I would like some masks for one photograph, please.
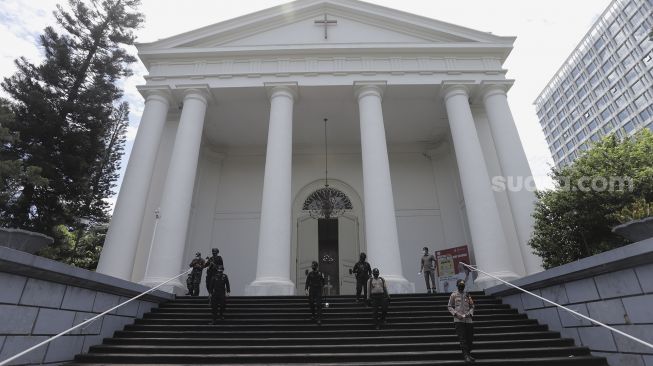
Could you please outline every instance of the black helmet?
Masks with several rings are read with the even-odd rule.
[[[212,253],[215,255],[219,253],[219,249],[217,248],[212,248]]]
[[[220,273],[224,272],[224,266],[222,265],[218,265],[217,268],[217,272]]]
[[[315,270],[319,267],[317,266],[319,266],[317,261],[312,261],[311,268]]]
[[[196,252],[196,257],[201,257],[201,252]]]
[[[366,254],[365,252],[361,252],[360,255],[360,260],[363,261],[366,259]]]
[[[372,273],[374,277],[378,277],[380,272],[379,273],[379,269],[378,268],[374,268],[372,271]]]

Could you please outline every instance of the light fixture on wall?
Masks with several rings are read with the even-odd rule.
[[[328,119],[324,117],[324,130],[325,152],[325,182],[324,187],[317,190],[310,195],[305,202],[303,209],[308,211],[309,215],[315,219],[325,219],[336,218],[343,215],[347,209],[351,209],[352,207],[350,200],[345,194],[338,190],[330,187],[328,183],[328,155],[327,132],[327,125]]]

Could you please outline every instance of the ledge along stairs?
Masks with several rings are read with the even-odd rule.
[[[174,301],[162,304],[109,338],[104,339],[103,344],[91,347],[88,353],[77,355],[70,365],[109,364],[239,364],[402,365],[465,365],[447,306],[448,295],[409,294],[392,296],[386,325],[376,331],[370,308],[356,303],[353,296],[328,297],[329,308],[324,310],[322,326],[311,321],[307,298],[298,296],[276,297],[232,297],[228,298],[225,320],[218,320],[218,325],[209,325],[211,314],[206,297],[192,297],[180,296]],[[498,299],[479,293],[473,293],[476,302],[474,355],[477,365],[580,366],[607,366],[606,359],[592,356],[587,348],[575,346],[572,339],[562,339],[558,332],[553,331],[504,304]]]

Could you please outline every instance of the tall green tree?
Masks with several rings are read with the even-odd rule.
[[[634,136],[620,140],[614,136],[609,136],[597,143],[569,166],[553,171],[553,178],[557,189],[537,193],[539,199],[534,212],[535,223],[533,236],[529,243],[543,260],[545,269],[570,262],[627,244],[627,240],[611,232],[612,228],[620,223],[616,214],[640,198],[649,202],[653,202],[653,135],[647,128]]]
[[[17,72],[9,78],[5,78],[2,86],[13,99],[14,122],[7,129],[21,137],[12,147],[12,153],[27,166],[38,166],[49,183],[45,188],[37,186],[27,180],[23,180],[20,194],[0,218],[4,224],[52,234],[55,227],[62,224],[81,234],[85,227],[107,222],[108,205],[105,199],[112,195],[123,150],[129,110],[128,105],[121,101],[123,94],[118,82],[133,74],[128,65],[136,61],[124,47],[134,43],[134,32],[144,20],[138,9],[141,0],[69,0],[67,9],[59,5],[54,13],[58,27],[47,26],[39,39],[45,56],[41,64],[36,65],[23,58],[16,60]]]

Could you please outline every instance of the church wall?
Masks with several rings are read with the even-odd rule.
[[[217,197],[211,239],[210,243],[191,243],[192,246],[206,248],[207,254],[211,247],[218,247],[225,263],[225,271],[230,279],[231,290],[233,295],[244,295],[244,288],[255,279],[258,250],[258,239],[265,159],[264,154],[250,155],[233,155],[227,154],[223,161],[219,184],[217,186]],[[206,291],[203,287],[202,294]]]
[[[500,215],[501,222],[503,227],[511,257],[513,268],[518,275],[522,276],[526,274],[513,217],[508,196],[506,191],[493,191]],[[504,176],[501,170],[499,160],[487,117],[482,109],[474,109],[473,113],[479,138],[484,155],[490,179],[496,176]]]
[[[197,187],[184,264],[190,261],[196,251],[208,254],[211,247],[218,247],[225,261],[225,270],[230,278],[233,295],[243,295],[245,287],[256,277],[256,268],[261,200],[265,162],[265,156],[261,153],[246,154],[239,151],[231,153],[227,152],[220,164],[210,163],[205,156],[200,159]],[[464,242],[464,233],[458,233],[458,239],[452,243],[445,241],[444,226],[440,215],[438,194],[458,196],[453,184],[436,191],[432,161],[419,148],[412,151],[394,151],[391,147],[389,157],[397,219],[400,250],[404,275],[410,282],[414,282],[418,291],[423,291],[423,279],[417,277],[419,250],[427,244],[432,251],[458,245]],[[362,200],[363,177],[360,151],[342,151],[329,153],[329,177],[348,184]],[[306,186],[324,178],[324,155],[318,152],[296,149],[293,160],[292,196],[296,199],[304,200],[297,194]],[[359,217],[361,247],[364,251],[364,217]],[[212,222],[206,216],[215,202]],[[453,174],[450,167],[438,173],[445,175]],[[206,170],[220,170],[211,174]],[[295,276],[294,267],[290,273]],[[460,229],[464,225],[457,223]]]
[[[397,225],[403,274],[408,281],[414,283],[416,291],[421,292],[425,291],[425,286],[423,278],[417,276],[419,259],[421,255],[421,250],[424,246],[428,246],[431,252],[449,247],[445,240],[439,203],[434,182],[432,165],[427,155],[421,152],[391,152],[389,157],[397,221]]]

